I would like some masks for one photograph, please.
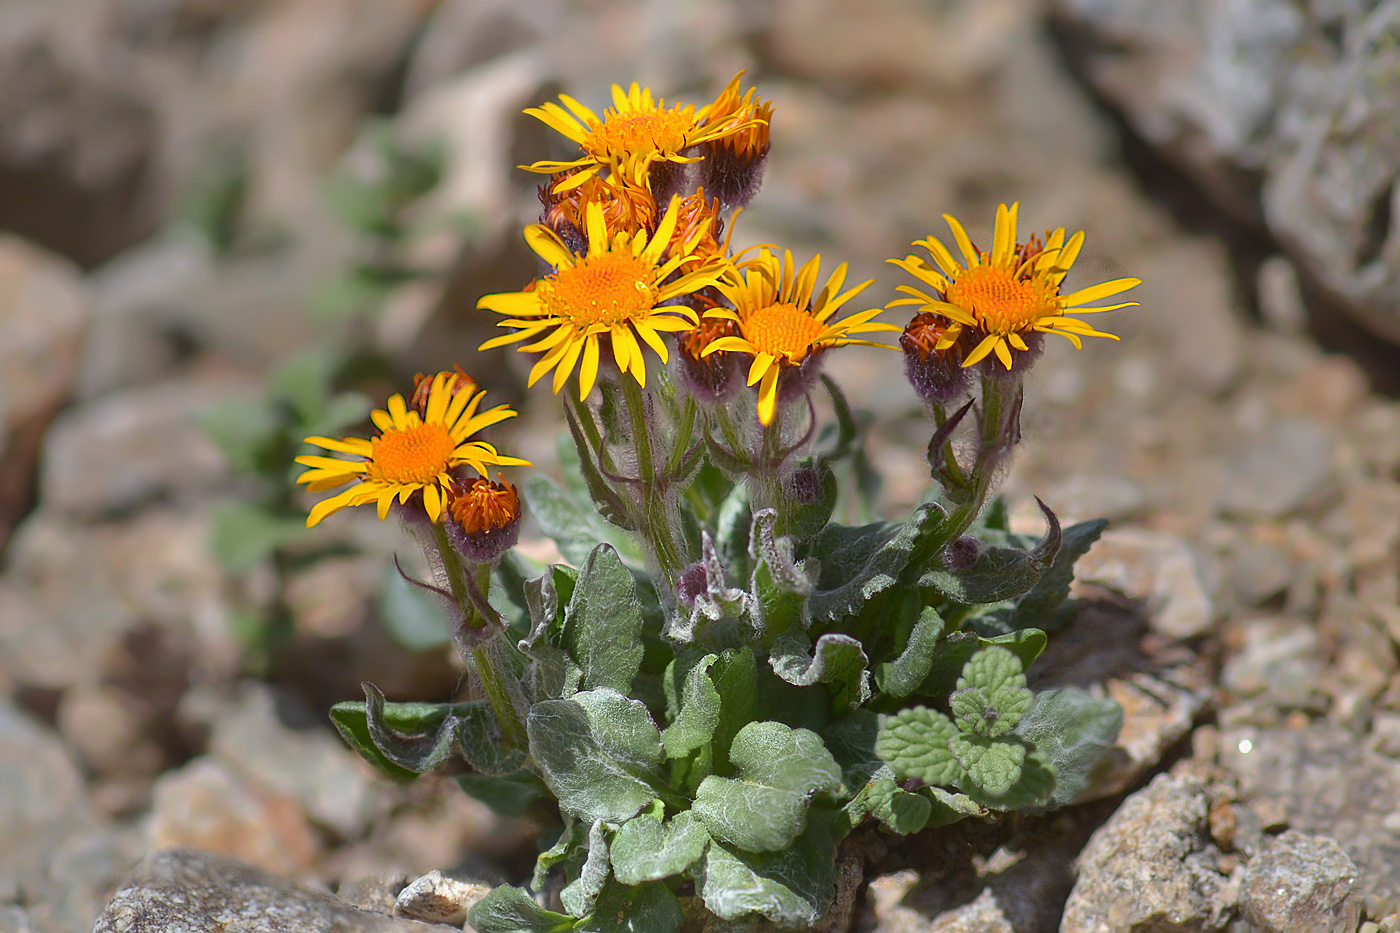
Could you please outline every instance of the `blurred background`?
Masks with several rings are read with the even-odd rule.
[[[306,433],[359,433],[369,408],[422,372],[458,364],[523,412],[496,439],[551,470],[559,406],[544,389],[525,394],[519,354],[475,351],[495,323],[474,302],[537,274],[519,228],[537,217],[536,177],[514,166],[563,152],[559,138],[520,111],[565,91],[599,109],[616,80],[703,105],[741,68],[776,107],[766,185],[738,225],[736,244],[773,241],[877,279],[870,303],[888,301],[900,276],[882,263],[956,214],[985,243],[997,202],[1020,200],[1023,233],[1064,225],[1089,237],[1070,287],[1122,275],[1143,278],[1136,307],[1094,321],[1124,338],[1075,350],[1056,340],[1032,374],[1022,451],[1004,492],[1033,529],[1036,493],[1067,520],[1108,516],[1118,530],[1088,561],[1090,576],[1149,603],[1198,664],[1203,686],[1175,711],[1178,740],[1196,723],[1197,746],[1250,729],[1252,749],[1221,741],[1218,758],[1258,791],[1286,799],[1294,826],[1338,837],[1367,874],[1368,894],[1394,897],[1400,826],[1384,819],[1400,796],[1400,405],[1400,3],[1377,0],[649,0],[0,0],[0,930],[86,931],[122,873],[152,847],[196,844],[334,888],[372,875],[471,864],[486,874],[517,871],[534,857],[528,826],[498,820],[443,778],[397,787],[370,776],[331,732],[325,710],[373,680],[393,699],[446,699],[459,679],[440,618],[393,575],[390,554],[419,560],[395,526],[350,509],[308,533],[290,462]],[[869,419],[870,451],[890,514],[925,494],[927,421],[890,355],[852,347],[827,364]]]

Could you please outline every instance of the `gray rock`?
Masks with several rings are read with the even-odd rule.
[[[1256,436],[1247,440],[1226,470],[1226,481],[1220,492],[1218,504],[1225,513],[1249,517],[1277,518],[1296,511],[1316,497],[1330,476],[1332,454],[1336,441],[1334,432],[1315,422],[1289,418],[1280,420]]]
[[[236,708],[219,718],[214,727],[209,746],[210,754],[257,784],[294,801],[317,823],[346,840],[361,836],[375,812],[376,788],[364,765],[305,708],[265,687],[249,686]],[[306,729],[291,729],[279,714],[280,705]]]
[[[72,391],[78,368],[79,345],[90,314],[89,299],[74,267],[13,237],[0,237],[0,546],[8,539],[11,527],[28,506],[42,439],[47,427]]]
[[[10,905],[0,907],[0,933],[38,933],[31,924],[29,916],[21,907]]]
[[[1388,40],[1400,22],[1400,4],[1392,0],[1313,0],[1302,5],[1285,0],[1192,0],[1164,5],[1147,0],[1055,0],[1055,9],[1072,31],[1079,65],[1087,79],[1123,112],[1136,130],[1167,158],[1186,169],[1222,207],[1249,223],[1265,222],[1307,280],[1319,285],[1341,307],[1377,332],[1400,343],[1400,255],[1396,182],[1400,174],[1400,47]]]
[[[228,857],[190,850],[174,849],[152,853],[138,865],[131,880],[116,892],[93,928],[93,933],[271,933],[429,933],[453,928],[396,919],[358,909],[320,891],[306,888]]]
[[[1242,622],[1244,644],[1226,663],[1221,675],[1222,686],[1244,698],[1265,694],[1271,702],[1285,709],[1308,708],[1315,695],[1320,669],[1318,633],[1308,622],[1291,619],[1262,618]]]
[[[1153,629],[1173,638],[1191,638],[1208,632],[1214,620],[1214,607],[1211,590],[1199,557],[1186,542],[1174,536],[1139,529],[1109,530],[1076,565],[1076,580],[1108,587],[1146,605]]]
[[[1400,877],[1394,868],[1400,864],[1400,824],[1393,818],[1400,796],[1400,761],[1381,755],[1348,731],[1327,725],[1315,725],[1301,730],[1241,728],[1221,732],[1219,763],[1238,776],[1244,795],[1273,798],[1284,804],[1291,827],[1303,833],[1335,838],[1359,868],[1358,893],[1364,897],[1395,898],[1400,895]]]
[[[177,381],[128,390],[66,413],[50,429],[45,444],[41,477],[45,504],[56,510],[84,516],[99,516],[126,511],[159,497],[188,497],[215,488],[228,476],[228,467],[220,450],[197,419],[230,393],[226,388]]]
[[[392,914],[399,894],[413,878],[404,872],[377,872],[375,873],[358,875],[342,881],[336,890],[337,897],[355,907],[379,913]]]
[[[1222,895],[1226,887],[1217,851],[1207,835],[1207,784],[1194,776],[1163,774],[1129,798],[1091,838],[1078,860],[1078,877],[1064,910],[1060,933],[1103,933],[1136,930],[1201,930],[1221,927]]]
[[[438,870],[434,870],[412,881],[398,895],[392,913],[397,916],[460,927],[466,922],[467,912],[493,889],[490,885],[449,876]]]
[[[1356,929],[1360,919],[1361,903],[1356,894],[1358,871],[1354,863],[1334,840],[1308,836],[1290,829],[1245,865],[1240,908],[1250,933],[1289,933],[1296,930],[1350,932]]]

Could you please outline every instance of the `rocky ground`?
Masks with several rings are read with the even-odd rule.
[[[344,513],[322,531],[339,549],[333,560],[218,561],[208,543],[219,507],[250,496],[250,483],[199,424],[227,400],[265,394],[269,369],[295,349],[344,340],[347,326],[310,313],[339,274],[374,250],[328,207],[327,177],[375,168],[359,128],[377,118],[404,144],[444,141],[444,180],[412,208],[403,257],[437,273],[388,290],[381,311],[354,326],[399,377],[456,361],[523,402],[513,447],[547,464],[557,412],[548,395],[520,395],[517,360],[472,351],[489,325],[468,313],[479,293],[517,287],[532,267],[516,232],[534,209],[534,179],[511,168],[547,138],[518,111],[565,88],[587,101],[632,77],[699,101],[744,67],[777,105],[768,182],[736,236],[847,259],[885,301],[897,278],[881,262],[955,213],[985,237],[997,201],[1020,199],[1024,226],[1085,228],[1084,279],[1138,275],[1143,306],[1096,321],[1124,338],[1083,350],[1053,345],[1034,371],[1021,456],[1005,487],[1018,519],[1035,526],[1034,493],[1069,520],[1107,515],[1115,526],[1082,564],[1083,611],[1039,667],[1042,683],[1098,685],[1128,711],[1117,768],[1094,801],[1039,824],[947,835],[909,864],[846,880],[856,895],[832,930],[1396,930],[1400,898],[1400,406],[1400,222],[1394,221],[1400,163],[1400,3],[1366,2],[1059,0],[773,0],[767,4],[482,2],[21,0],[0,10],[0,440],[0,931],[129,930],[177,891],[227,923],[250,901],[284,910],[304,929],[423,929],[406,917],[461,926],[460,904],[533,859],[531,827],[500,822],[443,778],[395,787],[370,776],[327,727],[325,709],[371,679],[396,698],[441,698],[458,675],[434,638],[387,633],[378,582],[401,538],[369,516]],[[830,369],[876,418],[870,439],[891,509],[923,493],[922,412],[886,358],[856,349],[832,355]],[[255,620],[278,608],[295,624],[270,657],[259,656]]]

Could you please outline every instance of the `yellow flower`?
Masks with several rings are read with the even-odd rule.
[[[379,433],[373,439],[308,437],[305,442],[360,459],[350,460],[321,456],[298,456],[295,461],[310,468],[296,479],[316,493],[354,482],[352,487],[315,505],[307,518],[308,528],[345,507],[376,503],[380,519],[385,518],[395,497],[402,504],[420,490],[429,519],[438,522],[446,496],[454,481],[451,470],[465,464],[485,476],[488,465],[507,466],[529,465],[528,461],[499,454],[491,444],[470,439],[475,433],[518,414],[504,404],[479,413],[485,391],[454,392],[458,379],[457,374],[439,373],[430,386],[423,415],[408,407],[402,394],[391,395],[385,409],[372,411],[371,418]]]
[[[752,87],[745,93],[740,93],[743,70],[733,77],[714,102],[701,109],[696,118],[708,131],[724,130],[725,134],[716,138],[716,145],[746,159],[756,159],[766,155],[770,147],[770,127],[774,104],[757,98],[757,89]]]
[[[718,258],[674,277],[685,265],[694,265],[692,254],[708,228],[702,223],[689,241],[677,243],[671,238],[677,226],[679,198],[674,199],[649,240],[645,231],[610,233],[601,204],[589,203],[586,208],[587,254],[573,254],[553,231],[539,223],[526,228],[525,237],[532,249],[556,270],[535,284],[534,290],[483,296],[477,306],[510,316],[497,325],[517,332],[487,340],[479,349],[486,350],[529,339],[541,338],[518,348],[520,352],[544,352],[528,376],[531,387],[546,373],[554,369],[553,390],[557,395],[577,365],[580,369],[579,397],[586,400],[597,379],[601,338],[608,337],[617,366],[645,386],[646,368],[641,343],[646,342],[665,363],[669,355],[660,333],[688,331],[699,319],[691,308],[662,304],[715,283],[728,265]]]
[[[758,416],[763,425],[771,424],[776,405],[781,370],[799,365],[810,356],[830,347],[852,344],[888,347],[884,344],[850,338],[850,334],[901,330],[895,325],[872,321],[883,309],[869,309],[831,323],[830,319],[841,306],[874,282],[870,279],[841,293],[847,270],[845,262],[838,266],[814,300],[813,293],[820,266],[820,256],[815,256],[795,272],[791,250],[780,260],[765,248],[741,276],[719,282],[716,287],[735,308],[707,311],[705,317],[732,321],[738,326],[739,336],[720,336],[703,349],[702,356],[724,351],[741,352],[753,356],[748,375],[748,385],[758,384]]]
[[[681,154],[689,148],[749,130],[760,122],[755,119],[726,119],[706,125],[693,105],[667,105],[664,99],[653,98],[652,91],[633,82],[626,92],[618,85],[612,85],[613,107],[605,110],[601,119],[590,109],[568,95],[559,95],[564,107],[551,102],[524,111],[581,146],[584,154],[571,162],[543,161],[520,167],[533,172],[549,174],[579,170],[554,190],[561,191],[582,184],[605,168],[634,184],[644,184],[652,163],[661,161],[681,163],[696,162],[701,157]]]
[[[912,286],[901,285],[896,290],[911,296],[890,302],[887,306],[912,305],[953,322],[936,346],[941,350],[953,345],[965,327],[979,340],[963,360],[962,366],[972,366],[993,353],[1006,369],[1012,368],[1012,350],[1029,350],[1024,334],[1037,332],[1061,334],[1080,349],[1083,337],[1120,338],[1096,330],[1085,321],[1065,315],[1110,311],[1137,305],[1136,301],[1095,308],[1082,305],[1118,294],[1141,284],[1138,278],[1119,278],[1061,296],[1060,287],[1082,247],[1084,236],[1082,230],[1067,239],[1064,227],[1048,233],[1044,245],[1034,236],[1024,243],[1017,242],[1017,204],[998,206],[991,252],[978,252],[961,224],[953,216],[944,214],[962,258],[961,264],[940,241],[931,236],[912,245],[926,248],[937,264],[937,269],[916,255],[889,260],[935,290],[933,295]]]

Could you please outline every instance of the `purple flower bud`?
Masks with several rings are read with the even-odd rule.
[[[927,402],[943,405],[967,393],[970,373],[962,365],[961,328],[934,313],[926,312],[918,315],[909,322],[900,338],[900,344],[904,354],[906,377],[918,395]],[[947,344],[951,338],[952,343],[940,348],[939,343]]]
[[[981,547],[980,542],[972,536],[962,536],[949,544],[944,551],[943,560],[946,567],[950,570],[955,571],[967,569],[975,562],[980,553]]]
[[[783,480],[783,488],[786,495],[794,502],[803,505],[813,503],[820,497],[822,489],[822,478],[820,473],[816,468],[809,466],[802,466],[788,474]]]
[[[692,606],[697,598],[706,593],[708,588],[708,581],[706,568],[703,562],[694,562],[683,569],[677,582],[677,595],[682,605],[688,608]]]

